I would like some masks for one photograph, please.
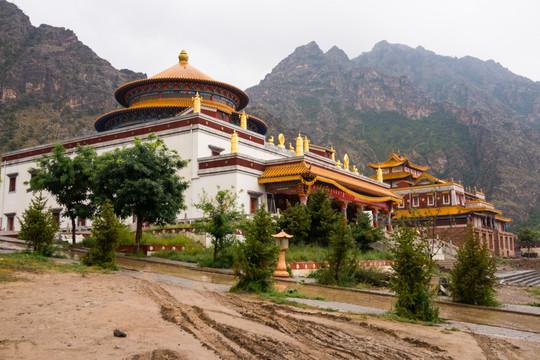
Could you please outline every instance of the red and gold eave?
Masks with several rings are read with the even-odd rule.
[[[323,166],[308,162],[304,159],[296,162],[288,163],[283,163],[268,165],[258,180],[259,184],[273,185],[275,189],[286,188],[286,184],[290,184],[291,190],[297,184],[302,184],[313,190],[317,188],[326,188],[329,192],[331,196],[344,200],[386,209],[390,210],[394,204],[402,204],[402,198],[384,186],[379,186],[371,182],[363,180],[354,174],[347,174],[329,169]]]

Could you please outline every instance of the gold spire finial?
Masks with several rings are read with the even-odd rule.
[[[281,132],[278,136],[278,147],[284,149],[285,149],[285,144],[284,146],[285,140],[285,138],[283,134]]]
[[[201,111],[201,98],[197,92],[195,97],[192,97],[193,103],[193,113],[200,113]]]
[[[306,153],[309,152],[309,144],[310,142],[306,135],[304,138],[304,142],[303,144],[304,148],[304,152]]]
[[[271,136],[268,141],[268,143],[274,145],[274,136]]]
[[[233,134],[231,136],[231,153],[238,153],[238,147],[239,149],[238,142],[238,135],[236,131],[234,130]]]
[[[188,62],[188,58],[189,58],[186,51],[184,50],[182,50],[178,57],[181,65],[186,65]]]
[[[383,182],[383,172],[381,168],[379,167],[377,170],[377,181],[382,182]]]
[[[245,112],[244,110],[240,116],[240,125],[243,129],[247,129],[247,114],[246,116]]]
[[[344,168],[345,170],[349,170],[349,158],[347,154],[345,154],[344,157]]]
[[[300,133],[299,133],[297,138],[296,139],[296,156],[303,156],[304,152],[304,145],[303,140]]]
[[[331,160],[335,161],[335,152],[333,148],[333,146],[331,146]]]

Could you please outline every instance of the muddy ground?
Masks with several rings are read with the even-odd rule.
[[[38,274],[20,273],[25,280],[0,284],[0,359],[296,359],[534,359],[540,351],[540,344],[521,340],[506,339],[393,321],[372,317],[290,307],[259,301],[253,297],[230,294],[210,283],[195,283],[188,286],[156,281],[154,275],[147,273],[140,279],[122,273],[81,275],[72,273],[50,273]],[[114,329],[124,330],[128,337],[113,337]]]

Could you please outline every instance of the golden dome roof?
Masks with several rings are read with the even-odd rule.
[[[157,79],[174,78],[189,79],[206,80],[215,81],[215,80],[189,64],[188,61],[189,57],[184,49],[182,50],[178,57],[179,61],[178,63],[163,71],[149,78],[152,79]]]

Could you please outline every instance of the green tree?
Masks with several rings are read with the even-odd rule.
[[[540,237],[540,232],[536,231],[535,231],[529,227],[524,227],[519,230],[518,235],[518,240],[521,246],[530,246],[538,242],[538,240]]]
[[[96,240],[96,247],[91,249],[81,260],[86,265],[97,265],[106,268],[114,269],[117,268],[115,260],[115,249],[117,248],[119,239],[123,231],[124,226],[116,216],[115,217],[113,205],[107,199],[101,207],[98,215],[92,219],[93,221],[92,235]]]
[[[262,207],[259,207],[256,211],[252,220],[246,220],[242,227],[244,231],[245,241],[240,243],[237,248],[238,265],[235,269],[235,273],[239,280],[230,291],[244,291],[267,292],[272,288],[273,281],[271,264],[275,262],[279,251],[279,247],[275,243],[274,239],[271,235],[276,233],[278,229],[276,224],[272,218],[271,214]]]
[[[216,261],[218,253],[233,242],[235,238],[235,233],[242,219],[242,211],[238,210],[237,200],[238,196],[234,189],[226,190],[221,190],[219,186],[216,196],[212,197],[203,190],[200,201],[195,207],[203,211],[203,218],[195,222],[194,226],[199,232],[203,232],[210,235],[212,243],[214,247],[213,256],[213,260]]]
[[[416,228],[399,227],[394,230],[392,237],[395,244],[392,249],[395,259],[395,263],[392,267],[394,272],[390,280],[390,287],[398,296],[396,304],[396,311],[398,315],[411,319],[426,321],[436,321],[438,318],[438,308],[434,306],[434,293],[429,289],[434,263],[426,252],[424,242],[419,238]]]
[[[317,189],[310,194],[307,205],[311,220],[311,225],[308,239],[310,243],[317,244],[321,246],[328,246],[331,233],[334,231],[334,227],[338,218],[342,217],[342,215],[337,213],[331,206],[331,200],[329,199],[327,191],[322,189]]]
[[[294,243],[305,244],[309,242],[309,234],[311,226],[311,218],[307,206],[301,203],[297,203],[292,207],[287,200],[287,208],[281,214],[277,221],[279,228],[284,230],[285,232],[294,236],[292,239]]]
[[[328,267],[322,268],[318,275],[318,282],[324,284],[336,284],[340,286],[352,286],[355,282],[355,274],[358,267],[355,246],[351,231],[344,216],[341,216],[336,219],[336,224],[330,236],[329,249],[327,257]]]
[[[114,207],[116,216],[123,218],[136,215],[136,251],[139,252],[143,223],[162,225],[169,223],[175,223],[178,212],[185,207],[184,200],[184,191],[189,185],[176,173],[188,164],[173,150],[169,150],[160,138],[152,133],[145,142],[136,137],[134,146],[120,149],[105,153],[96,159],[96,174],[94,178],[94,192],[99,202],[109,199]]]
[[[89,200],[89,196],[91,192],[91,178],[94,172],[94,161],[96,157],[95,151],[92,147],[86,146],[77,146],[74,157],[72,158],[66,154],[66,150],[62,144],[57,143],[53,149],[51,154],[46,154],[37,160],[38,168],[30,169],[36,174],[29,182],[30,186],[28,191],[37,191],[46,190],[54,196],[58,204],[62,205],[65,209],[62,215],[70,219],[72,227],[72,243],[75,244],[76,234],[76,218],[86,218],[92,216],[95,208]]]
[[[490,255],[487,243],[481,243],[480,238],[469,225],[463,246],[458,249],[456,261],[450,273],[451,277],[449,287],[454,301],[468,304],[489,306],[493,306],[497,304],[495,300],[496,272],[496,259]]]
[[[368,251],[372,247],[370,245],[375,242],[380,241],[384,238],[382,228],[377,228],[373,227],[373,223],[369,215],[362,212],[358,212],[357,216],[354,222],[351,223],[351,233],[355,243],[360,250],[364,252]]]
[[[19,234],[19,238],[24,239],[28,244],[32,246],[34,251],[44,256],[48,256],[52,255],[54,251],[52,246],[55,234],[58,230],[59,226],[54,217],[49,207],[47,207],[47,200],[40,191],[31,201],[31,203],[27,209],[23,212],[22,219],[19,219],[21,226]]]

